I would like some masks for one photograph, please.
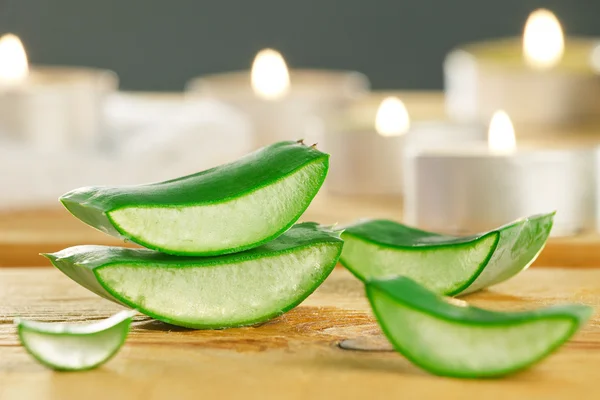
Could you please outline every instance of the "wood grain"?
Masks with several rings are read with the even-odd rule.
[[[0,213],[0,266],[18,266],[49,265],[38,253],[57,251],[77,244],[97,244],[123,246],[135,246],[106,235],[84,224],[72,216],[66,210],[58,208],[18,211]],[[324,224],[346,224],[360,218],[385,218],[401,220],[402,216],[401,198],[385,197],[339,197],[320,194],[315,200],[301,220],[317,221]],[[593,234],[585,234],[580,236],[565,238],[551,238],[534,265],[542,265],[546,267],[600,267],[600,236]]]
[[[28,356],[18,342],[12,320],[16,316],[49,321],[88,321],[106,317],[121,308],[90,293],[52,268],[5,268],[0,271],[0,399],[68,399],[73,398],[150,399],[245,398],[275,399],[336,398],[408,398],[423,399],[508,398],[512,399],[599,398],[597,376],[600,369],[600,320],[598,315],[561,350],[533,368],[505,379],[470,381],[434,377],[417,369],[398,354],[388,351],[371,352],[343,350],[337,345],[344,339],[382,340],[379,328],[372,318],[360,284],[344,270],[336,270],[321,288],[300,306],[281,317],[256,327],[215,331],[197,331],[179,328],[156,322],[144,316],[136,317],[132,331],[120,353],[106,365],[96,370],[82,373],[58,373],[45,369]],[[600,300],[600,269],[553,269],[539,268],[526,271],[515,278],[488,291],[466,297],[470,302],[487,308],[503,310],[527,309],[574,301],[598,307]]]

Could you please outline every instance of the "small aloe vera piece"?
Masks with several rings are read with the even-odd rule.
[[[464,301],[445,298],[428,290],[406,277],[366,282],[366,292],[377,319],[384,333],[398,352],[420,367],[434,374],[455,377],[471,378],[503,376],[526,368],[545,358],[570,338],[589,318],[594,310],[590,306],[576,304],[564,305],[523,312],[493,312],[466,305]]]
[[[150,250],[100,246],[76,246],[54,254],[46,255],[56,267],[72,279],[93,292],[103,297],[130,307],[156,319],[176,325],[193,328],[222,328],[249,325],[266,321],[295,307],[316,289],[332,271],[342,250],[343,241],[339,237],[339,233],[313,223],[302,223],[296,225],[273,241],[259,247],[244,252],[214,257],[184,257],[168,255]]]
[[[132,318],[137,313],[134,311],[122,311],[107,319],[89,324],[76,324],[39,322],[19,319],[15,321],[17,325],[18,334],[21,342],[25,348],[36,360],[50,368],[58,370],[69,371],[88,370],[102,365],[115,355],[122,346],[127,336]]]
[[[256,247],[275,238],[292,226],[307,208],[323,183],[329,167],[329,155],[301,142],[280,142],[261,149],[234,162],[191,175],[159,183],[135,186],[113,187],[84,187],[65,194],[60,199],[64,206],[75,216],[84,222],[108,234],[132,241],[148,248],[175,255],[217,255],[237,252]]]
[[[466,237],[450,236],[424,231],[388,220],[372,220],[362,221],[347,227],[342,236],[345,241],[344,249],[340,260],[343,265],[361,280],[382,279],[398,276],[407,276],[437,293],[449,295],[460,295],[470,293],[507,280],[526,268],[535,260],[547,241],[552,227],[554,213],[527,217],[488,232]]]

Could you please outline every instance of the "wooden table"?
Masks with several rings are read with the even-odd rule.
[[[384,343],[364,297],[361,284],[342,269],[336,270],[319,290],[300,306],[283,316],[257,327],[211,331],[198,331],[182,329],[157,322],[140,315],[136,320],[125,345],[117,356],[98,370],[76,373],[57,373],[38,365],[20,346],[11,321],[17,316],[49,321],[90,321],[105,317],[119,310],[119,306],[93,295],[52,268],[3,268],[0,274],[0,399],[156,399],[210,399],[215,398],[306,399],[310,398],[343,399],[403,399],[407,398],[426,399],[504,398],[508,399],[599,398],[598,375],[600,371],[600,325],[597,313],[589,324],[559,351],[533,368],[505,379],[469,381],[435,377],[420,370],[383,344],[374,352],[343,350],[338,345],[342,340],[362,338],[366,342]],[[464,298],[477,305],[493,309],[509,310],[532,308],[573,301],[599,306],[600,300],[600,269],[582,269],[538,268],[528,270],[515,278],[490,290]]]

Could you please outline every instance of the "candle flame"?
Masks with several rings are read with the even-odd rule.
[[[12,34],[5,34],[0,39],[0,82],[9,84],[18,83],[26,79],[28,75],[29,71],[27,56],[23,45],[19,38]]]
[[[251,82],[254,92],[257,96],[266,100],[274,100],[282,97],[288,92],[290,85],[290,79],[288,69],[285,61],[281,54],[275,50],[271,49],[262,49],[256,56],[254,60],[251,72]]]
[[[499,110],[494,113],[489,126],[488,137],[488,146],[490,150],[497,152],[512,152],[516,147],[516,141],[514,128],[510,118],[506,112]]]
[[[384,99],[381,103],[376,114],[375,125],[376,131],[382,136],[388,137],[401,135],[407,132],[410,126],[410,120],[409,115],[405,106],[399,98],[391,96]]]
[[[557,64],[562,58],[564,51],[564,38],[562,28],[557,18],[551,11],[544,9],[538,9],[530,14],[525,25],[523,37],[523,52],[526,63],[532,67],[540,69],[549,68]]]

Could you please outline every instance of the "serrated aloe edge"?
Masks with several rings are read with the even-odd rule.
[[[513,312],[493,312],[466,305],[464,301],[443,297],[430,291],[405,276],[392,279],[366,281],[366,293],[376,317],[384,333],[396,350],[416,365],[431,373],[445,376],[467,378],[500,377],[526,368],[545,358],[569,339],[589,318],[594,310],[590,306],[575,304],[556,306],[531,311]]]
[[[292,226],[307,208],[324,182],[329,166],[329,155],[303,143],[290,141],[276,143],[258,150],[232,163],[223,165],[191,175],[159,183],[133,186],[111,187],[86,187],[74,190],[62,196],[60,200],[67,210],[82,221],[108,234],[134,242],[144,247],[175,255],[196,255],[203,256],[233,253],[256,247],[275,238]]]
[[[21,319],[15,320],[20,341],[30,355],[42,364],[52,369],[64,371],[76,371],[92,369],[104,364],[116,354],[124,343],[135,311],[122,311],[107,319],[89,324],[80,324],[48,322],[40,322]]]
[[[371,220],[361,221],[346,227],[342,236],[345,242],[340,262],[357,277],[364,281],[405,275],[437,293],[449,295],[461,295],[473,292],[504,281],[512,277],[530,265],[542,250],[549,236],[552,226],[554,213],[536,215],[521,219],[491,231],[465,237],[457,237],[424,231],[389,220]]]
[[[334,268],[344,245],[337,232],[311,222],[297,224],[277,238],[259,247],[239,253],[209,257],[185,257],[168,255],[150,250],[100,246],[77,246],[52,254],[45,255],[56,267],[76,282],[102,297],[138,310],[146,315],[168,323],[185,327],[203,329],[235,327],[255,324],[269,320],[293,308],[306,298],[324,281]]]

